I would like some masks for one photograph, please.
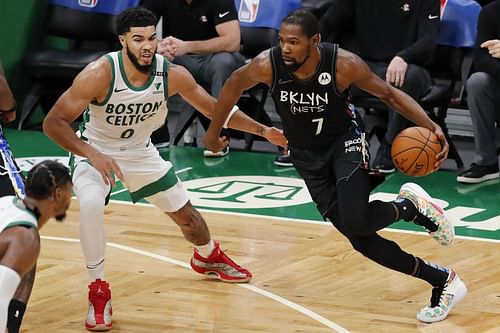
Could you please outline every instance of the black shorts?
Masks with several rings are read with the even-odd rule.
[[[365,133],[358,127],[352,126],[349,130],[342,135],[338,137],[334,144],[321,150],[309,150],[290,147],[290,157],[297,171],[304,180],[311,196],[322,216],[326,218],[329,212],[334,206],[337,200],[337,184],[341,181],[348,181],[350,176],[359,168],[365,169],[369,173],[369,144],[365,137]]]
[[[20,169],[16,163],[10,150],[10,148],[2,134],[0,128],[0,197],[11,195],[17,195],[21,197],[25,194],[24,182],[24,178],[20,170]]]

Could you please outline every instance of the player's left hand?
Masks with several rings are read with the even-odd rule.
[[[449,149],[449,146],[443,131],[442,131],[441,127],[437,126],[432,130],[437,137],[441,144],[442,150],[436,156],[436,162],[434,166],[434,170],[438,170],[447,158]]]
[[[270,142],[275,145],[288,149],[288,141],[284,135],[282,130],[275,127],[268,127],[264,132],[264,137]]]

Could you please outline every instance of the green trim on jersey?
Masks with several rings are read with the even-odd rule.
[[[132,85],[129,81],[124,68],[123,60],[122,51],[118,51],[118,59],[121,76],[122,76],[123,80],[127,86],[127,87],[133,91],[141,91],[146,90],[150,86],[154,79],[154,75],[150,75],[149,79],[145,82],[145,84],[139,87],[136,87]],[[154,54],[153,60],[152,67],[156,72],[156,56]]]
[[[163,75],[164,93],[165,101],[168,102],[168,74],[169,64],[168,60],[164,57],[163,69],[164,75]]]
[[[90,113],[89,115],[90,110],[88,106],[84,111],[82,117],[83,118],[82,121],[79,126],[80,136],[81,139],[86,142],[88,141],[88,138],[84,136],[83,132],[84,133],[86,129],[86,125],[90,120]]]
[[[106,56],[105,54],[106,59],[110,62],[111,68],[112,77],[108,88],[108,92],[104,100],[101,102],[96,101],[91,104],[93,104],[98,106],[102,106],[106,105],[109,100],[110,99],[113,92],[114,85],[115,81],[115,69],[114,62],[112,58],[108,53]]]
[[[154,182],[149,184],[134,192],[130,192],[130,195],[134,203],[138,201],[142,198],[145,198],[155,194],[166,190],[174,186],[178,181],[177,177],[175,173],[174,168],[170,168],[170,170],[162,177]]]
[[[37,225],[34,224],[34,223],[27,221],[16,221],[11,223],[10,223],[3,229],[5,230],[13,227],[20,226],[31,228],[33,228],[37,229]]]
[[[21,210],[22,210],[33,216],[34,219],[37,220],[37,218],[33,211],[32,211],[25,206],[24,202],[17,196],[13,198],[13,201],[12,201],[15,206]]]

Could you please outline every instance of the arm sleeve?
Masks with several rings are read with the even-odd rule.
[[[500,8],[500,6],[493,7],[491,6],[487,6],[480,12],[478,20],[478,26],[476,40],[476,46],[474,52],[473,68],[477,71],[484,72],[489,74],[499,81],[500,81],[500,60],[491,56],[486,48],[481,48],[480,46],[484,41],[492,39],[499,39],[500,37],[496,31],[497,31],[499,24],[496,22],[500,13],[495,13],[492,9]]]
[[[216,26],[223,23],[234,20],[238,20],[238,14],[235,7],[234,0],[208,0],[214,2],[214,13],[213,11],[214,19],[214,25]]]
[[[435,49],[439,37],[440,13],[440,0],[423,0],[422,6],[418,12],[417,23],[417,40],[408,47],[400,51],[397,55],[405,60],[407,63],[422,64],[429,62]]]
[[[354,15],[354,0],[334,0],[321,18],[319,23],[320,25],[320,32],[323,40],[328,40],[337,43],[341,43],[341,35],[345,26],[353,25]]]

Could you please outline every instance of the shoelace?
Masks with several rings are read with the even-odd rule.
[[[432,290],[431,303],[431,307],[437,307],[441,301],[443,295],[444,287],[444,286],[440,287],[434,287]]]
[[[230,263],[239,269],[242,269],[242,267],[235,263],[230,257],[226,255],[227,250],[221,250],[219,249],[221,257],[223,257],[225,261],[229,261]]]

